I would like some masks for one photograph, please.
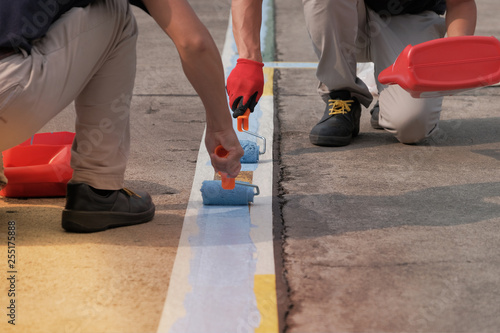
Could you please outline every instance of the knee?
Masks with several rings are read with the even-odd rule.
[[[397,115],[393,114],[388,116],[384,114],[381,107],[380,125],[395,136],[398,141],[405,144],[415,144],[430,136],[437,128],[440,112],[435,110],[425,103],[420,103],[408,108],[400,109]]]
[[[416,117],[412,119],[409,119],[405,122],[401,122],[395,126],[394,135],[398,141],[404,144],[415,144],[430,136],[437,126],[437,124],[428,124],[422,119]]]
[[[401,143],[410,144],[418,143],[432,134],[437,129],[442,105],[442,98],[413,98],[401,88],[396,86],[392,86],[382,92],[379,100],[380,108],[379,124],[396,137]]]

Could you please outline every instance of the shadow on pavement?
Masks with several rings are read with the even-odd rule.
[[[303,218],[302,223],[294,225],[292,229],[287,231],[287,236],[295,238],[306,238],[346,233],[350,232],[406,226],[450,226],[475,223],[491,219],[500,218],[500,182],[493,182],[429,188],[424,190],[411,191],[403,195],[393,196],[367,196],[345,195],[333,192],[329,194],[285,195],[285,210],[294,215]]]
[[[86,234],[67,233],[61,226],[61,213],[65,203],[65,198],[37,198],[25,199],[1,198],[4,202],[0,207],[0,221],[16,221],[19,245],[26,246],[55,246],[67,244],[81,244],[85,243],[119,245],[127,246],[168,247],[177,248],[180,233],[184,217],[185,204],[175,203],[170,203],[169,195],[177,193],[175,189],[156,183],[141,181],[126,181],[125,186],[134,189],[146,190],[151,194],[156,205],[156,213],[154,219],[147,223],[133,226],[111,229],[101,232]]]

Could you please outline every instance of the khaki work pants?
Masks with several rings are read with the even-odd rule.
[[[319,81],[318,92],[326,102],[329,98],[328,93],[333,90],[347,90],[367,108],[370,104],[373,98],[367,86],[356,75],[356,62],[374,62],[375,76],[391,65],[403,49],[408,46],[443,37],[445,33],[444,18],[433,12],[428,11],[417,15],[402,15],[392,16],[387,13],[378,14],[366,7],[363,0],[303,0],[306,25],[319,61],[316,75]],[[416,99],[397,85],[385,86],[378,83],[380,112],[379,124],[394,135],[402,143],[415,143],[432,134],[437,128],[441,110],[442,98],[428,98]]]
[[[12,147],[28,139],[74,100],[77,117],[75,127],[76,136],[72,148],[71,165],[74,171],[72,182],[82,182],[100,189],[119,189],[123,187],[124,174],[129,152],[129,108],[135,79],[137,26],[127,0],[99,0],[84,8],[73,8],[56,21],[44,37],[34,42],[31,54],[16,54],[0,60],[0,152]],[[0,154],[0,185],[6,182]]]

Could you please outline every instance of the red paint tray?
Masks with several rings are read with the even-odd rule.
[[[392,66],[388,67],[380,73],[378,78],[381,84],[397,84],[410,93],[414,97],[433,97],[450,95],[475,88],[491,85],[500,82],[500,41],[494,37],[474,36],[465,36],[461,37],[451,37],[434,40],[413,46],[409,45],[400,54]]]
[[[75,134],[70,132],[56,132],[54,133],[42,133],[36,134],[31,138],[17,146],[3,152],[4,167],[5,169],[4,173],[8,180],[8,184],[0,193],[0,195],[7,197],[44,197],[65,196],[66,192],[66,185],[71,178],[73,171],[70,166],[71,151],[71,147]]]

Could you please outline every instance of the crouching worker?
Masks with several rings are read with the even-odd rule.
[[[128,0],[15,0],[0,0],[0,152],[19,144],[41,129],[47,122],[74,101],[77,114],[71,160],[74,175],[67,186],[66,205],[62,215],[62,228],[72,232],[94,232],[113,227],[126,226],[150,221],[154,218],[155,207],[149,194],[140,191],[134,192],[123,188],[124,175],[129,152],[129,111],[136,70],[136,42],[138,31]],[[206,145],[209,152],[220,144],[231,153],[226,160],[211,154],[212,164],[216,170],[227,173],[229,177],[236,177],[241,166],[239,161],[243,152],[233,128],[225,94],[224,76],[219,53],[209,33],[185,0],[146,0],[143,4],[177,47],[185,73],[202,100],[207,114]],[[101,129],[103,125],[114,130],[101,131],[102,139],[98,146],[90,142],[85,134]],[[7,184],[0,155],[0,187]]]

